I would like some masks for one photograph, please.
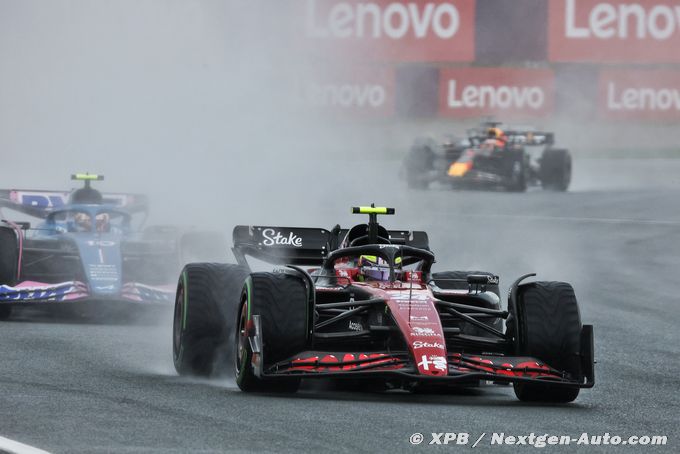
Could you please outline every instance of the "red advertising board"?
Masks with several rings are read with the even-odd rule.
[[[675,121],[680,120],[680,71],[666,70],[604,70],[600,72],[599,81],[598,111],[600,116],[607,119],[653,120],[664,120]]]
[[[432,62],[471,61],[475,58],[474,42],[475,38],[475,0],[305,0],[298,0],[304,8],[304,47],[331,59],[338,58],[377,61],[408,62],[428,61]]]
[[[307,82],[304,91],[305,100],[311,107],[325,113],[352,114],[383,116],[393,115],[395,108],[394,94],[395,90],[395,74],[392,68],[361,67],[361,68],[344,69],[336,71],[328,71],[313,80]]]
[[[441,115],[456,117],[474,117],[491,115],[503,118],[544,116],[552,112],[554,104],[554,74],[552,70],[542,69],[482,68],[457,68],[455,69],[441,69],[440,74],[440,101],[439,110]]]
[[[680,0],[549,0],[548,53],[551,61],[628,62],[638,62],[642,63],[661,62],[680,63]]]

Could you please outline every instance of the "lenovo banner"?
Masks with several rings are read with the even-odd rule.
[[[411,62],[428,61],[472,61],[475,56],[474,44],[475,0],[374,0],[370,1],[350,0],[299,0],[305,9],[305,46],[327,58],[358,59],[377,61]]]
[[[600,73],[599,84],[599,96],[598,111],[601,117],[609,119],[654,120],[661,120],[676,121],[680,120],[680,71],[666,70],[605,70]]]
[[[549,57],[551,61],[628,62],[664,62],[675,63],[680,62],[680,0],[549,0]]]
[[[543,69],[479,68],[460,68],[458,69],[441,69],[440,74],[440,114],[447,116],[462,117],[496,116],[502,118],[543,116],[552,113],[554,102],[554,74],[551,70]]]
[[[362,68],[345,69],[326,73],[326,76],[320,76],[314,80],[307,82],[303,92],[308,105],[324,113],[355,114],[382,116],[393,115],[395,108],[394,96],[395,76],[393,68],[379,68],[368,67]]]

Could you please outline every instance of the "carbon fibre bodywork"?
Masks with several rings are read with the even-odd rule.
[[[417,248],[408,244],[403,238],[415,238],[414,232],[401,231],[399,236],[390,234],[386,244],[368,244],[352,247],[341,247],[346,241],[335,241],[333,232],[322,229],[303,229],[239,225],[234,231],[234,254],[246,265],[245,255],[252,255],[276,263],[296,263],[278,271],[297,276],[304,281],[308,292],[309,329],[306,348],[290,357],[273,362],[269,361],[262,347],[268,340],[262,328],[260,313],[250,313],[245,333],[252,350],[251,366],[260,379],[269,380],[280,378],[379,378],[398,386],[408,387],[416,384],[469,385],[483,380],[499,383],[530,383],[572,388],[586,388],[594,386],[594,369],[592,325],[584,325],[581,331],[580,351],[569,352],[580,360],[579,373],[561,369],[541,358],[520,353],[518,332],[522,331],[510,314],[517,314],[516,292],[522,280],[533,275],[522,276],[511,286],[507,310],[503,310],[497,290],[498,277],[489,273],[468,275],[465,279],[445,279],[430,271],[435,255],[429,251],[426,233],[419,231],[422,241]],[[390,278],[382,281],[366,281],[355,267],[342,265],[348,259],[364,255],[376,256],[390,266]],[[266,238],[287,238],[279,244]],[[306,242],[311,232],[316,242]],[[321,268],[304,269],[304,265]],[[333,243],[342,245],[333,249]]]
[[[407,155],[402,167],[402,171],[409,185],[415,188],[426,188],[431,183],[437,182],[456,188],[497,188],[515,191],[523,191],[532,186],[541,186],[548,189],[567,190],[571,179],[571,155],[567,150],[554,148],[554,133],[529,130],[507,130],[501,140],[489,139],[483,128],[468,131],[468,138],[449,140],[439,143],[433,140],[417,140]],[[485,126],[497,126],[499,123],[489,123]]]
[[[148,206],[145,196],[135,194],[97,194],[102,199],[97,203],[74,203],[68,192],[23,190],[0,190],[0,208],[9,209],[40,220],[36,227],[27,222],[1,221],[0,227],[0,306],[4,307],[87,301],[98,302],[126,302],[152,306],[167,306],[172,303],[175,289],[175,276],[186,258],[187,231],[171,226],[142,228],[147,216]]]

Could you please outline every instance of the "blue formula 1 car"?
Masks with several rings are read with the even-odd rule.
[[[138,303],[147,306],[172,304],[175,290],[174,277],[184,263],[196,260],[223,260],[227,250],[226,239],[221,234],[169,226],[153,226],[142,228],[148,216],[148,202],[145,196],[137,194],[102,194],[91,186],[91,182],[104,179],[100,175],[76,174],[71,179],[85,182],[83,187],[70,192],[25,190],[0,190],[0,210],[9,209],[41,221],[35,228],[28,222],[11,221],[2,216],[0,223],[0,319],[8,318],[15,307],[83,302],[98,304],[102,307],[125,302]]]

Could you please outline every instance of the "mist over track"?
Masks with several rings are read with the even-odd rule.
[[[443,395],[349,393],[310,386],[293,396],[248,395],[238,391],[231,380],[215,381],[189,380],[176,376],[171,363],[171,313],[161,314],[158,323],[128,326],[73,323],[30,313],[0,325],[2,435],[57,453],[130,452],[286,452],[326,450],[352,452],[408,451],[411,433],[464,432],[479,435],[483,432],[570,434],[668,435],[668,451],[677,448],[680,374],[679,321],[680,212],[676,209],[680,193],[680,160],[582,160],[576,162],[574,188],[566,194],[532,190],[525,194],[462,191],[434,188],[429,192],[405,190],[396,179],[374,177],[375,163],[345,169],[334,165],[337,172],[309,189],[307,204],[295,182],[290,184],[299,202],[259,213],[251,222],[325,227],[362,221],[348,214],[350,204],[375,202],[397,207],[397,216],[382,219],[387,227],[426,229],[438,259],[436,269],[487,269],[501,275],[502,291],[522,273],[536,271],[539,279],[571,281],[580,300],[583,322],[595,324],[597,385],[593,390],[584,390],[573,405],[551,407],[518,403],[510,388],[491,387]],[[358,171],[356,183],[337,192],[343,171]],[[232,223],[250,222],[236,211],[231,213]],[[383,168],[383,176],[398,171]]]

